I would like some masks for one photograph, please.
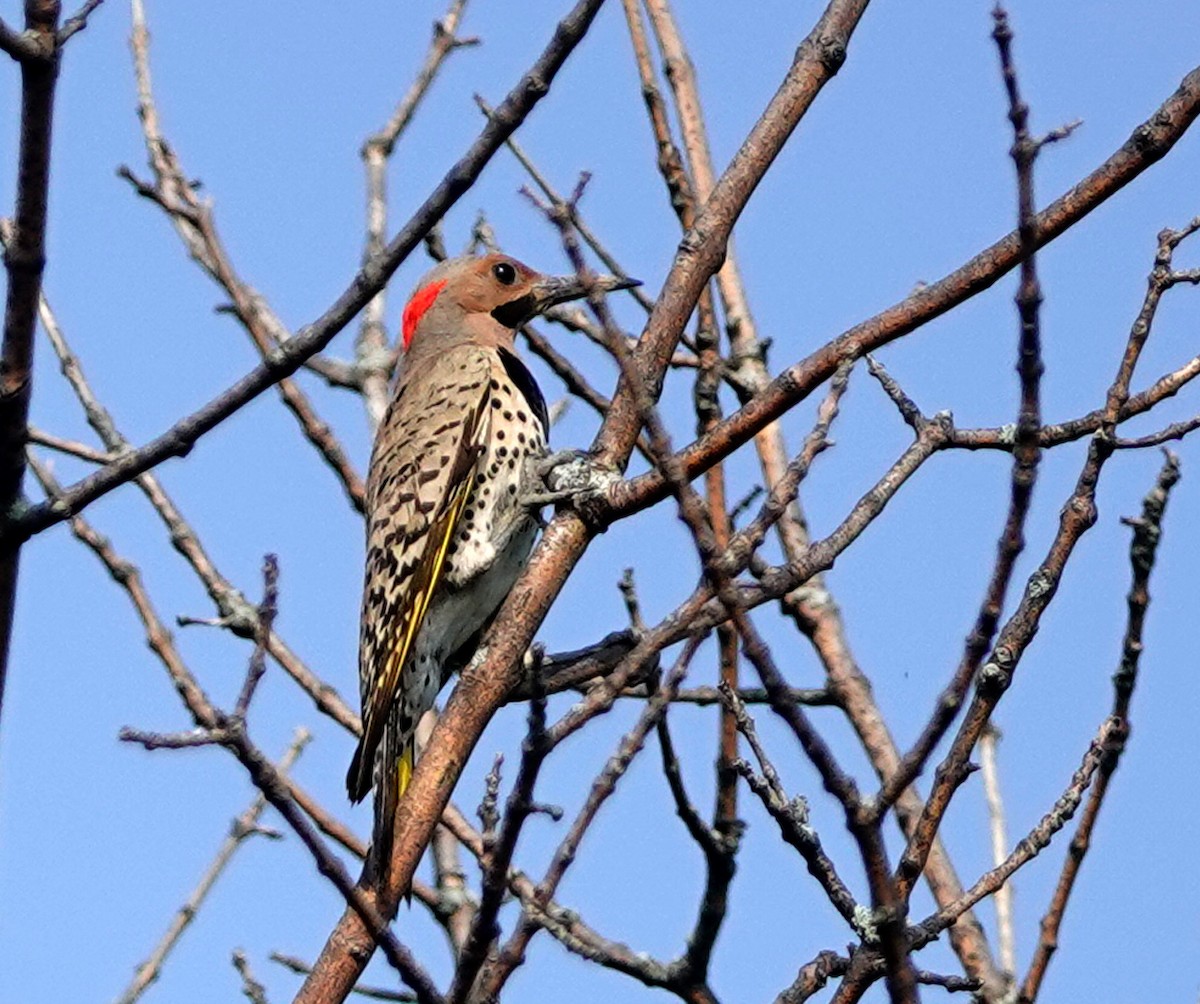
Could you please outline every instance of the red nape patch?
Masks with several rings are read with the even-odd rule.
[[[418,290],[410,299],[404,310],[402,320],[402,336],[404,350],[408,350],[416,328],[422,317],[431,306],[446,284],[446,280],[441,280],[430,284]]]

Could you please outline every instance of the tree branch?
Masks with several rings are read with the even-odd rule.
[[[64,490],[57,500],[33,506],[18,519],[9,521],[0,534],[0,544],[11,549],[30,536],[81,511],[88,504],[170,457],[186,455],[200,438],[281,379],[295,373],[307,358],[324,348],[376,294],[434,224],[469,190],[493,155],[547,93],[554,78],[585,33],[603,0],[581,0],[563,20],[540,57],[495,111],[469,150],[450,170],[426,200],[380,254],[361,267],[345,291],[318,319],[301,329],[293,338],[267,353],[262,363],[225,391],[151,441]]]
[[[60,4],[55,0],[25,0],[26,31],[17,37],[6,25],[0,35],[0,44],[19,60],[22,82],[16,201],[12,241],[5,241],[4,263],[8,278],[0,356],[0,521],[10,522],[26,507],[22,489],[25,473],[25,450],[33,374],[33,346],[38,301],[46,259],[46,230],[54,100],[59,68],[57,37]],[[0,541],[0,705],[2,709],[13,622],[21,538]]]

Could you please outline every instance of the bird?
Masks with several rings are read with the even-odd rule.
[[[547,308],[597,291],[608,292],[640,285],[636,280],[611,277],[547,276],[506,255],[496,253],[444,260],[422,279],[403,310],[401,369],[373,444],[366,493],[366,561],[358,657],[363,730],[347,774],[348,797],[357,803],[375,788],[371,864],[379,881],[390,857],[394,815],[413,773],[416,726],[454,671],[464,667],[528,558],[539,527],[538,506],[526,500],[530,465],[547,456],[549,424],[544,395],[513,346],[517,329]]]

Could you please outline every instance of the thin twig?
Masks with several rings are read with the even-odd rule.
[[[385,924],[368,895],[352,883],[341,861],[328,849],[291,793],[291,785],[249,739],[243,719],[220,711],[210,700],[182,659],[147,594],[136,566],[119,556],[109,541],[98,533],[86,520],[78,516],[71,519],[72,532],[100,558],[112,576],[127,591],[144,624],[150,646],[162,662],[196,727],[187,733],[163,734],[130,729],[122,730],[120,738],[153,749],[220,745],[233,754],[265,797],[281,815],[312,854],[319,872],[328,878],[369,929],[388,960],[416,992],[423,1004],[440,1004],[441,996],[426,973]],[[31,456],[30,466],[50,498],[61,490],[47,468]]]
[[[985,797],[987,801],[993,865],[997,868],[1004,862],[1008,847],[1004,806],[1000,791],[996,754],[999,732],[991,725],[980,738],[979,757]],[[993,897],[996,914],[999,962],[1010,981],[1015,977],[1016,964],[1012,882],[1008,882],[998,888]]]
[[[267,803],[265,797],[259,792],[243,813],[234,820],[214,859],[195,888],[173,918],[162,938],[151,953],[136,969],[132,980],[115,1004],[134,1004],[159,977],[164,963],[184,932],[195,918],[211,889],[237,851],[248,838],[260,834],[278,837],[278,832],[264,830],[258,823]],[[312,736],[306,729],[300,728],[295,731],[291,744],[278,761],[277,768],[282,774],[289,772]]]
[[[379,256],[360,268],[343,293],[320,317],[297,332],[295,336],[267,353],[262,363],[219,395],[156,438],[73,485],[63,489],[56,500],[30,507],[21,517],[0,528],[0,543],[7,547],[70,517],[98,498],[171,457],[185,455],[200,438],[280,380],[295,373],[307,358],[323,349],[368,302],[420,242],[430,226],[469,190],[493,155],[546,94],[565,61],[584,36],[603,0],[579,0],[574,10],[565,17],[544,51],[496,110],[469,149],[449,171]]]
[[[615,754],[609,759],[600,775],[594,781],[582,807],[555,851],[544,876],[535,891],[535,902],[543,909],[555,893],[567,870],[576,857],[581,840],[643,746],[649,732],[665,712],[674,692],[686,674],[701,639],[696,638],[689,641],[664,681],[662,689],[648,701],[636,724],[622,739]],[[474,990],[475,997],[483,999],[498,998],[507,980],[523,956],[530,939],[541,926],[536,914],[524,907],[515,930],[493,959],[489,960],[480,974]],[[554,741],[553,733],[547,739]]]
[[[1042,144],[1032,138],[1028,126],[1028,107],[1022,99],[1011,51],[1012,35],[1006,11],[998,2],[993,12],[993,37],[999,53],[1002,78],[1008,95],[1008,114],[1014,137],[1011,153],[1016,172],[1018,199],[1018,234],[1021,250],[1020,279],[1015,299],[1019,319],[1018,364],[1020,399],[1014,442],[1009,506],[988,585],[957,670],[939,698],[930,720],[895,772],[881,788],[876,800],[877,811],[882,814],[918,775],[954,719],[996,633],[1017,560],[1025,548],[1024,528],[1031,504],[1040,457],[1037,433],[1041,424],[1040,385],[1044,367],[1041,354],[1040,309],[1043,298],[1036,268],[1036,212],[1033,183],[1034,164]]]
[[[448,56],[461,48],[478,45],[478,38],[458,38],[457,33],[467,0],[452,0],[443,17],[434,23],[432,40],[423,62],[410,86],[383,127],[368,137],[363,144],[361,154],[366,174],[367,216],[363,266],[384,251],[388,219],[387,166],[398,140],[411,121]],[[364,309],[355,349],[354,363],[371,427],[376,427],[383,417],[388,397],[388,383],[395,361],[395,354],[390,352],[383,320],[387,290],[381,288],[370,300]]]
[[[824,850],[818,835],[809,822],[807,801],[801,797],[788,799],[774,766],[762,746],[752,719],[733,690],[722,685],[722,695],[734,718],[738,729],[747,740],[759,764],[761,778],[744,759],[735,763],[736,769],[776,822],[784,839],[800,853],[813,877],[817,879],[834,907],[857,933],[860,923],[859,908],[851,892],[838,875],[835,866]]]
[[[149,162],[154,175],[153,185],[138,181],[126,167],[118,173],[132,183],[138,193],[164,209],[193,260],[230,296],[232,310],[265,360],[289,336],[285,327],[262,296],[238,276],[218,231],[211,200],[200,199],[195,186],[189,182],[174,145],[167,142],[162,133],[150,74],[149,37],[142,0],[132,0],[132,27],[131,42],[137,85],[139,115]],[[339,480],[353,507],[362,512],[366,489],[340,443],[296,381],[286,375],[278,380],[277,389],[286,408],[294,415],[302,431]]]
[[[254,976],[245,952],[241,949],[235,949],[232,953],[231,962],[241,979],[243,995],[253,1004],[269,1004],[264,987]]]
[[[1032,1004],[1037,998],[1050,961],[1058,946],[1059,930],[1076,880],[1089,849],[1096,822],[1112,777],[1118,766],[1129,735],[1129,708],[1143,646],[1143,628],[1150,597],[1148,587],[1161,535],[1163,518],[1170,491],[1180,478],[1178,458],[1168,452],[1155,484],[1144,500],[1141,517],[1123,519],[1133,530],[1130,552],[1132,582],[1127,599],[1128,615],[1120,663],[1114,677],[1113,717],[1118,726],[1101,762],[1099,772],[1066,855],[1059,879],[1047,910],[1041,921],[1039,939],[1018,996],[1019,1004]]]
[[[67,40],[87,27],[91,15],[105,0],[87,0],[77,12],[65,20],[57,35],[57,42],[59,47],[63,46]]]
[[[1106,397],[1104,421],[1093,436],[1075,487],[1061,511],[1058,530],[1045,557],[1028,580],[1018,607],[1000,631],[988,660],[979,673],[973,696],[949,751],[936,770],[933,788],[898,866],[899,884],[907,891],[921,870],[931,842],[953,796],[969,772],[970,756],[994,709],[1010,685],[1015,672],[1040,623],[1041,618],[1055,594],[1066,564],[1079,540],[1097,521],[1096,487],[1106,462],[1112,454],[1115,431],[1140,355],[1150,335],[1161,299],[1177,280],[1172,269],[1173,254],[1181,242],[1200,228],[1189,226],[1181,230],[1163,230],[1158,237],[1158,247],[1142,307],[1132,325],[1121,361]]]
[[[257,612],[257,626],[255,643],[248,670],[241,690],[234,705],[233,716],[244,720],[254,693],[266,669],[266,654],[273,625],[278,607],[278,583],[279,569],[277,555],[269,554],[264,557],[263,568],[264,589],[263,598]]]
[[[1121,726],[1120,720],[1110,716],[1102,725],[1064,791],[1051,809],[998,865],[986,873],[954,903],[948,905],[915,926],[909,935],[915,947],[922,946],[951,924],[965,911],[989,895],[993,895],[1010,881],[1013,874],[1049,846],[1053,838],[1072,818],[1113,743],[1117,739]]]
[[[256,639],[260,628],[257,609],[218,569],[196,532],[154,474],[148,473],[135,478],[135,483],[143,493],[169,533],[172,545],[199,578],[217,610],[216,623],[241,637]],[[45,295],[39,300],[39,317],[43,329],[59,361],[61,370],[82,408],[86,419],[108,451],[110,460],[129,451],[130,444],[120,431],[113,416],[98,398],[86,377],[80,360],[71,347]],[[271,656],[311,698],[318,709],[356,735],[360,727],[358,716],[332,686],[322,680],[296,655],[279,635],[273,631],[268,634],[268,649]],[[85,447],[40,435],[36,440],[90,459]],[[197,619],[183,619],[180,623],[194,623]],[[6,235],[0,225],[0,239]]]
[[[398,1002],[405,1004],[411,1004],[417,1000],[416,996],[410,992],[391,990],[378,987],[356,984],[351,990],[352,994],[375,1000]],[[311,973],[311,967],[300,959],[296,957],[273,951],[268,958],[295,973],[305,975]]]

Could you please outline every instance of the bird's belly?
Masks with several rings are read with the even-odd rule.
[[[418,645],[436,639],[435,659],[440,663],[460,649],[481,630],[506,597],[528,558],[537,530],[536,522],[527,518],[511,535],[502,550],[497,552],[492,545],[481,546],[476,557],[482,558],[486,548],[489,561],[479,564],[465,560],[461,563],[476,573],[462,585],[444,590],[432,602],[421,630]]]

